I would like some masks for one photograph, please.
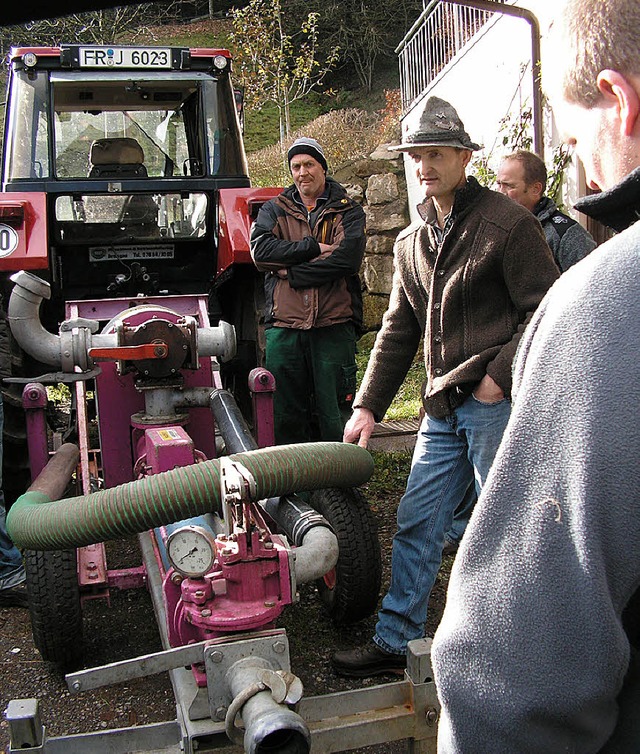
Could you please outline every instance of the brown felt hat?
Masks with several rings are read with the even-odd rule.
[[[446,146],[473,151],[479,150],[483,146],[471,141],[457,112],[451,104],[433,95],[426,102],[419,123],[413,130],[407,131],[402,143],[388,148],[392,151],[410,151],[416,147],[437,146]]]

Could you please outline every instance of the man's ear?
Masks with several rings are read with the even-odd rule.
[[[531,184],[530,184],[532,188],[539,197],[540,199],[544,194],[544,192],[545,188],[541,181],[535,181]]]
[[[609,105],[615,105],[620,122],[621,132],[624,136],[630,137],[633,133],[635,128],[640,125],[638,121],[640,114],[640,97],[636,88],[626,77],[614,70],[606,69],[599,73],[596,81],[598,88]]]

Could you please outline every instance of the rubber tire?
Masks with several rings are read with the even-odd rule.
[[[358,489],[329,488],[312,492],[308,503],[330,523],[338,539],[339,555],[336,567],[323,578],[316,581],[321,600],[331,619],[338,624],[352,624],[369,616],[375,612],[380,594],[382,569],[381,560],[381,550],[378,537],[377,523],[367,501]]]
[[[82,614],[79,587],[77,577],[77,560],[76,549],[57,551],[25,551],[24,555],[31,620],[34,643],[44,660],[55,663],[64,671],[76,670],[82,666],[83,657],[82,636]]]

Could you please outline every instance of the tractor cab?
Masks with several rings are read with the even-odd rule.
[[[0,270],[29,269],[43,271],[61,300],[144,295],[179,295],[202,292],[216,275],[218,222],[217,202],[220,190],[245,188],[250,185],[238,114],[238,94],[231,85],[229,52],[209,49],[62,46],[58,48],[18,48],[11,51],[2,187],[0,218],[8,228],[0,236]]]

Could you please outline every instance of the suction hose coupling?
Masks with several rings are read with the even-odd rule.
[[[302,684],[296,676],[286,671],[276,671],[266,659],[259,657],[248,657],[239,660],[230,667],[226,674],[227,684],[234,698],[228,709],[225,719],[225,729],[230,740],[243,747],[247,754],[307,754],[310,750],[311,738],[307,723],[286,705],[298,702],[302,695]],[[236,716],[241,710],[245,728],[244,735],[235,725]]]

